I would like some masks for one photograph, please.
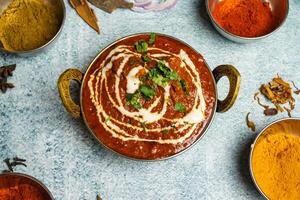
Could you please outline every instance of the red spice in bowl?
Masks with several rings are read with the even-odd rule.
[[[23,174],[15,173],[7,173],[9,174],[4,174],[0,175],[0,199],[3,200],[51,200],[53,199],[49,192],[43,185],[33,178]]]
[[[278,20],[273,16],[269,3],[265,2],[261,0],[224,0],[217,4],[212,14],[217,23],[224,29],[229,32],[236,35],[244,37],[257,37],[265,35],[271,32],[276,28],[278,24]]]

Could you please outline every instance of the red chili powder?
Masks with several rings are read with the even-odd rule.
[[[224,0],[217,4],[213,12],[213,16],[219,25],[227,31],[239,36],[248,37],[255,37],[262,36],[269,33],[274,30],[278,22],[273,15],[269,3],[265,2],[261,0]]]
[[[41,186],[30,179],[25,177],[21,177],[14,175],[1,175],[0,180],[0,199],[3,200],[51,200],[51,198],[45,190]]]

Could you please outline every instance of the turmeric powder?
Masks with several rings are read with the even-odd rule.
[[[58,12],[58,6],[55,1],[45,0],[12,0],[6,9],[5,9],[0,17],[0,44],[4,49],[12,51],[25,51],[34,49],[40,47],[45,44],[53,38],[59,29],[62,18]]]
[[[271,200],[300,200],[300,136],[295,135],[291,134],[275,133],[269,133],[271,134],[261,135],[256,144],[253,152],[252,161],[252,167],[254,176],[256,181],[261,189],[267,197]]]

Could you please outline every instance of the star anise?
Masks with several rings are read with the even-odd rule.
[[[13,74],[13,72],[16,68],[16,64],[14,64],[12,65],[4,66],[0,67],[0,91],[1,89],[2,93],[5,93],[6,92],[8,88],[14,88],[14,85],[11,83],[7,83],[7,77],[12,76]]]
[[[12,73],[16,68],[16,64],[11,65],[5,66],[0,67],[0,76],[4,78],[8,78],[6,77],[11,76],[14,74]]]

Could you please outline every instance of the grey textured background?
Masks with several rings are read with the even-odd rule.
[[[17,155],[28,159],[29,168],[18,167],[17,171],[25,172],[38,178],[48,186],[56,199],[76,200],[95,199],[97,192],[106,200],[159,199],[258,199],[259,195],[249,178],[247,161],[249,146],[255,136],[245,125],[245,116],[248,111],[252,112],[251,116],[257,124],[258,131],[275,119],[286,117],[286,113],[267,118],[263,116],[262,109],[253,102],[253,95],[260,84],[269,80],[279,72],[285,78],[296,81],[300,87],[300,54],[300,0],[290,0],[290,11],[288,19],[280,31],[268,38],[252,44],[243,45],[230,42],[219,35],[209,23],[202,0],[181,0],[175,8],[164,12],[141,14],[125,10],[119,10],[110,15],[95,9],[101,25],[102,33],[98,35],[84,23],[66,1],[67,13],[66,23],[61,36],[54,46],[46,52],[29,58],[0,54],[0,65],[17,63],[17,70],[9,81],[15,84],[16,88],[0,95],[0,159]],[[84,71],[94,56],[105,46],[119,38],[134,33],[148,31],[160,32],[174,36],[187,42],[204,55],[211,68],[226,63],[236,65],[242,76],[241,91],[237,102],[231,110],[223,114],[216,114],[214,122],[204,138],[191,149],[183,154],[170,160],[152,163],[132,161],[115,155],[102,147],[91,137],[82,120],[74,120],[65,110],[58,95],[56,84],[59,75],[68,68],[76,66]],[[220,95],[224,97],[227,89],[227,81],[221,80],[219,85]],[[293,116],[299,117],[300,97],[295,97],[298,102]],[[0,168],[6,168],[2,162]]]

